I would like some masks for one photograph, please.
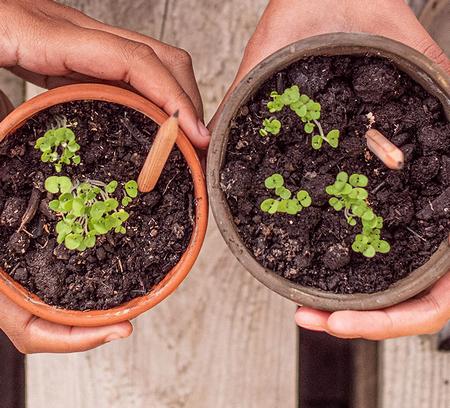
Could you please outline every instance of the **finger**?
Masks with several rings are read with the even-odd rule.
[[[69,73],[64,76],[53,76],[38,74],[18,66],[6,68],[12,73],[29,82],[42,88],[51,89],[67,85],[82,83],[98,83],[116,86],[136,92],[131,86],[119,81],[108,81],[76,73]]]
[[[326,330],[332,334],[341,337],[361,337],[372,340],[379,340],[404,336],[435,333],[443,327],[450,318],[450,273],[448,273],[425,295],[386,309],[377,311],[340,311],[332,313],[327,322]]]
[[[0,328],[6,333],[18,350],[26,354],[33,353],[51,352],[55,353],[84,351],[101,345],[114,340],[128,337],[132,332],[132,325],[128,322],[107,326],[95,328],[84,328],[59,325],[37,318],[18,306],[3,295],[0,294]]]
[[[300,307],[297,311],[295,315],[295,323],[301,327],[311,330],[318,331],[325,331],[327,327],[327,323],[330,313],[306,307]]]
[[[26,327],[24,334],[28,339],[25,345],[25,349],[27,353],[42,353],[46,352],[59,353],[67,353],[84,351],[92,349],[112,341],[125,338],[131,335],[133,329],[130,322],[126,322],[108,326],[88,328],[86,327],[74,327],[58,325],[41,319],[30,320]]]
[[[45,75],[65,76],[73,71],[89,76],[111,81],[123,81],[129,84],[170,114],[180,110],[180,125],[193,143],[200,147],[206,147],[210,139],[202,135],[199,128],[199,120],[195,109],[189,97],[170,73],[164,66],[151,48],[144,44],[125,39],[102,31],[63,26],[55,29],[51,36],[47,36],[44,49],[39,49],[29,38],[17,45],[16,60],[11,65],[18,65],[30,71]],[[44,53],[44,58],[39,54]]]
[[[197,111],[198,116],[203,120],[203,104],[195,77],[191,57],[186,51],[169,46],[155,39],[145,35],[122,28],[110,26],[95,19],[73,8],[55,3],[52,3],[50,10],[55,17],[62,14],[69,21],[85,28],[99,30],[113,34],[117,36],[148,45],[154,50],[160,60],[168,69],[181,86],[189,96]]]

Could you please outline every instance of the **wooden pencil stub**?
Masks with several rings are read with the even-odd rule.
[[[370,129],[365,133],[368,148],[390,169],[399,170],[403,168],[404,164],[404,155],[402,151],[394,144],[390,141],[381,133],[375,129]]]
[[[175,143],[178,135],[178,111],[163,123],[158,131],[137,181],[139,191],[145,193],[152,191],[156,185]]]

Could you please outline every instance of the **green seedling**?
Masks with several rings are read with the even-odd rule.
[[[67,249],[83,251],[87,248],[93,248],[96,243],[97,236],[104,235],[113,230],[117,233],[126,233],[126,229],[123,225],[129,217],[129,213],[119,206],[119,201],[115,196],[119,183],[114,180],[107,184],[94,180],[73,183],[67,176],[51,176],[45,180],[45,189],[52,194],[59,194],[58,198],[51,201],[48,207],[63,218],[56,225],[57,240],[58,244],[64,244]],[[137,195],[137,182],[130,181],[125,184],[123,192],[122,204],[124,208],[123,200],[127,199],[127,206]]]
[[[373,257],[377,253],[387,253],[390,249],[389,243],[380,238],[381,232],[383,225],[383,218],[376,215],[367,203],[368,193],[365,188],[368,184],[368,179],[365,175],[359,174],[353,174],[350,176],[345,172],[341,172],[337,174],[335,183],[326,187],[326,192],[332,196],[329,200],[329,204],[337,211],[343,210],[346,219],[349,225],[356,226],[358,218],[362,225],[362,232],[356,236],[351,248],[356,252],[362,253],[365,257]]]
[[[263,122],[263,128],[259,130],[260,135],[264,137],[267,136],[270,132],[270,134],[275,135],[279,134],[281,127],[281,122],[275,118],[270,118],[268,119],[264,119]]]
[[[51,163],[54,165],[56,172],[61,173],[63,165],[76,165],[80,164],[81,160],[80,156],[76,154],[80,148],[80,146],[76,141],[75,133],[70,129],[66,127],[62,127],[60,128],[48,130],[43,137],[38,138],[35,144],[35,149],[42,151],[41,160],[46,163]]]
[[[340,133],[338,129],[334,129],[325,134],[319,120],[321,116],[321,105],[310,98],[308,95],[300,93],[300,89],[296,84],[285,90],[281,95],[275,91],[271,92],[270,96],[272,100],[268,102],[267,107],[270,113],[278,112],[287,106],[294,111],[304,124],[304,131],[308,134],[312,134],[317,126],[319,134],[312,137],[311,144],[314,149],[320,149],[325,141],[332,147],[335,148],[338,146]],[[263,127],[259,132],[261,136],[266,136],[270,133],[275,134],[279,134],[281,127],[281,123],[275,119],[271,118],[263,120]],[[271,128],[270,121],[276,121],[276,127]]]
[[[263,201],[260,206],[261,210],[270,214],[283,213],[294,215],[298,214],[303,208],[308,207],[313,203],[307,191],[303,190],[299,191],[293,199],[292,196],[292,192],[284,186],[284,180],[281,174],[275,173],[273,175],[265,179],[264,185],[268,189],[272,189],[279,198],[277,199],[268,198]]]

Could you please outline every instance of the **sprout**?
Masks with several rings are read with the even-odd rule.
[[[269,189],[273,189],[275,188],[282,187],[284,184],[284,180],[282,175],[277,173],[274,173],[273,175],[265,179],[265,187]]]
[[[279,134],[281,127],[281,122],[275,118],[271,118],[267,119],[263,119],[263,126],[265,127],[259,130],[260,135],[264,137],[268,135],[270,133],[274,135],[275,135]]]
[[[304,124],[304,131],[308,134],[312,134],[317,126],[319,134],[312,137],[311,144],[314,149],[321,149],[324,140],[333,148],[338,148],[340,132],[336,129],[331,130],[325,135],[319,121],[321,114],[321,105],[313,100],[307,95],[300,93],[300,89],[296,84],[288,88],[287,87],[281,95],[275,91],[271,92],[270,96],[272,100],[268,102],[267,107],[270,113],[278,112],[287,106],[299,117]],[[274,135],[278,134],[281,128],[281,124],[279,120],[272,117],[263,121],[263,128],[259,130],[260,135],[264,137],[270,133]]]
[[[367,203],[368,193],[364,187],[368,185],[368,178],[364,175],[355,173],[349,176],[346,172],[341,172],[336,175],[336,180],[333,184],[326,187],[326,192],[332,196],[329,200],[329,204],[337,211],[345,210],[343,211],[349,225],[356,226],[358,217],[361,221],[362,227],[362,233],[356,235],[355,239],[352,245],[353,251],[360,253],[364,256],[369,258],[373,257],[377,253],[388,253],[390,250],[390,244],[380,238],[383,225],[383,217],[377,216]]]
[[[76,142],[74,133],[71,129],[64,127],[48,130],[43,137],[38,138],[35,144],[35,149],[42,151],[41,160],[46,163],[49,162],[54,164],[55,169],[58,173],[62,171],[62,166],[71,164],[76,165],[80,164],[81,160],[80,156],[76,155],[76,152],[80,149],[80,145]]]
[[[295,198],[292,198],[292,192],[284,186],[284,180],[281,174],[276,173],[265,179],[264,183],[266,188],[275,190],[275,194],[280,198],[276,199],[269,198],[264,200],[260,205],[260,209],[264,212],[271,214],[280,213],[286,213],[291,215],[295,215],[301,211],[304,207],[308,207],[312,204],[312,200],[307,191],[301,190],[296,194]]]
[[[61,193],[58,198],[50,201],[49,208],[63,217],[56,225],[57,240],[58,244],[64,244],[67,249],[82,251],[95,246],[97,236],[106,234],[112,230],[118,233],[126,233],[126,229],[122,224],[129,218],[129,214],[122,209],[118,209],[119,203],[117,199],[110,196],[117,190],[118,182],[114,180],[107,184],[97,181],[92,181],[73,184],[68,177],[51,176],[45,180],[45,189],[53,194]],[[124,187],[124,198],[128,205],[137,194],[137,183],[133,180],[126,183]]]

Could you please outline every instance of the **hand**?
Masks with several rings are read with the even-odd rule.
[[[325,331],[332,335],[343,338],[363,338],[373,340],[380,340],[404,336],[436,333],[450,320],[450,271],[434,285],[427,293],[402,303],[382,310],[370,311],[339,311],[332,313],[302,307],[296,312],[295,319],[298,325],[311,330],[320,331]]]
[[[61,353],[85,351],[96,347],[114,340],[128,337],[132,332],[132,325],[128,322],[102,327],[88,328],[72,327],[54,324],[32,315],[19,307],[2,294],[0,294],[0,327],[10,339],[18,350],[24,354],[39,353]]]
[[[431,58],[450,74],[450,62],[443,52],[419,22],[412,11],[403,0],[271,0],[260,20],[253,35],[246,46],[245,52],[236,76],[228,91],[208,127],[213,129],[227,97],[248,72],[264,59],[276,51],[294,42],[316,35],[335,32],[362,32],[384,36],[406,44]]]
[[[202,103],[194,74],[190,56],[186,51],[172,47],[147,36],[107,25],[93,19],[76,10],[48,0],[35,1],[27,0],[0,0],[0,67],[7,67],[16,74],[43,87],[51,88],[74,82],[87,81],[106,81],[130,86],[152,101],[170,114],[180,109],[180,125],[195,146],[201,148],[206,148],[209,143],[209,132],[202,123],[203,115]]]
[[[385,36],[404,43],[426,55],[450,73],[450,61],[421,25],[404,0],[271,0],[246,48],[244,56],[235,79],[209,127],[213,128],[218,115],[228,95],[250,70],[266,57],[283,47],[304,38],[331,32],[363,32]],[[384,310],[363,312],[345,311],[328,313],[303,307],[296,312],[296,322],[301,326],[314,330],[326,331],[338,337],[361,337],[371,339],[378,339],[434,332],[440,329],[450,317],[450,272],[437,283],[428,294]]]

